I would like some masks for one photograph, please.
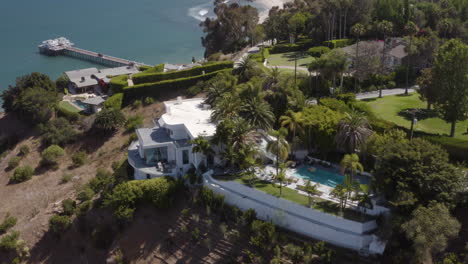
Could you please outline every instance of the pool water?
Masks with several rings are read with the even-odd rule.
[[[305,180],[309,180],[315,182],[334,188],[337,184],[341,184],[344,180],[344,176],[337,172],[333,172],[320,169],[314,167],[316,171],[309,171],[310,166],[304,166],[306,167],[301,167],[296,170],[293,174],[293,176],[304,179]],[[356,177],[356,180],[361,184],[369,184],[369,180],[362,176],[360,177]]]
[[[74,103],[76,105],[82,109],[82,110],[86,110],[86,106],[87,108],[86,103],[85,105],[82,101],[78,100],[75,100]]]

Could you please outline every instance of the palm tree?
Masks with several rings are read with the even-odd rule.
[[[349,169],[351,172],[351,179],[354,180],[354,176],[356,175],[357,170],[361,171],[361,173],[364,169],[363,166],[359,161],[359,157],[357,154],[353,153],[351,154],[346,154],[343,159],[342,158],[341,165],[342,173],[344,173]]]
[[[285,115],[280,117],[280,125],[288,130],[290,134],[292,136],[291,140],[294,140],[296,136],[297,131],[301,134],[304,132],[303,127],[305,120],[303,117],[302,112],[298,112],[296,113],[291,110],[288,110],[285,114]]]
[[[414,22],[410,21],[405,25],[404,31],[409,35],[410,39],[408,53],[409,56],[410,55],[412,47],[412,42],[414,34],[415,34],[418,32],[418,28]],[[405,95],[408,95],[409,81],[409,75],[410,61],[408,56],[407,59],[406,78],[406,84],[405,91]]]
[[[366,117],[359,114],[355,114],[351,115],[346,112],[346,116],[340,121],[338,125],[338,129],[337,133],[335,137],[335,142],[339,148],[344,150],[349,153],[354,153],[356,150],[358,148],[365,143],[367,139],[372,133],[372,131]]]
[[[364,208],[368,208],[372,210],[373,206],[370,194],[370,189],[369,185],[365,184],[360,184],[359,187],[360,192],[359,193],[356,198],[358,202],[358,206],[360,206]]]
[[[225,119],[231,119],[237,117],[239,113],[240,107],[240,98],[231,94],[225,94],[220,98],[218,99],[216,104],[212,112],[211,117],[212,121],[218,122]]]
[[[279,172],[276,174],[275,179],[277,181],[280,183],[280,198],[282,195],[282,187],[285,180],[286,180],[285,167],[286,166],[282,165],[281,164]]]
[[[342,213],[345,208],[346,208],[348,200],[351,198],[353,191],[356,191],[356,188],[357,184],[351,179],[350,175],[346,174],[344,177],[344,179],[343,183],[339,184],[337,184],[330,194],[334,197],[338,198],[340,201],[340,208]]]
[[[201,136],[198,136],[198,137],[190,141],[189,142],[189,143],[194,145],[192,148],[192,153],[200,153],[204,155],[206,157],[214,152],[208,140],[207,140]]]
[[[393,29],[393,23],[389,21],[385,20],[381,21],[377,25],[378,30],[383,34],[383,45],[381,63],[381,75],[384,75],[385,69],[386,46],[386,42],[388,35],[392,33]],[[382,96],[383,77],[382,82],[380,86],[379,93],[379,98],[383,97]]]
[[[283,128],[276,131],[272,131],[271,134],[275,139],[268,142],[267,147],[267,151],[274,154],[276,158],[276,175],[278,175],[279,171],[279,165],[286,160],[290,151],[290,147],[288,143],[285,138],[286,133],[288,132]]]
[[[252,72],[252,71],[256,66],[256,62],[249,56],[245,56],[236,66],[234,72],[236,74],[239,76],[239,80],[243,82],[249,80]]]
[[[358,71],[359,64],[358,66],[359,60],[359,48],[360,36],[364,34],[365,34],[366,30],[365,26],[359,23],[357,23],[351,28],[351,32],[355,37],[356,35],[356,56],[354,61],[355,63],[354,67],[356,72],[357,71]],[[357,90],[357,78],[355,78],[354,91],[355,93]]]
[[[310,85],[309,89],[312,90],[311,85],[312,72],[314,72],[315,78],[315,85],[314,83],[315,91],[315,96],[317,99],[318,101],[318,84],[317,86],[319,74],[318,73],[320,69],[320,63],[319,59],[315,58],[312,58],[310,64],[309,62],[308,68],[310,80],[309,85],[310,83]]]
[[[210,105],[214,107],[219,99],[226,93],[235,91],[235,88],[237,84],[237,78],[229,73],[221,73],[215,77],[215,78],[208,82],[208,86],[205,90],[206,92],[206,96],[205,103]]]
[[[274,66],[276,67],[268,69],[265,75],[265,81],[263,84],[263,89],[266,90],[274,90],[274,87],[279,83],[279,79],[281,72],[278,67]]]
[[[274,115],[271,110],[271,106],[263,100],[256,97],[252,97],[254,98],[249,99],[244,102],[240,108],[240,116],[246,120],[250,125],[256,128],[260,128],[265,130],[269,130],[274,122]]]
[[[312,195],[314,195],[318,193],[319,191],[317,190],[318,186],[318,184],[312,185],[311,181],[309,180],[306,181],[304,192],[305,191],[307,193],[308,197],[309,207],[311,207],[312,203]]]

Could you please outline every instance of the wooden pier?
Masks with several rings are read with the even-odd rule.
[[[111,67],[117,67],[130,65],[143,66],[151,66],[146,64],[115,57],[103,54],[74,47],[74,44],[67,39],[62,37],[57,39],[44,41],[43,44],[39,45],[39,52],[46,55],[51,56],[58,56],[60,55],[67,56],[99,64]]]

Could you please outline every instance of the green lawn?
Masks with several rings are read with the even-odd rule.
[[[387,96],[382,98],[370,99],[366,100],[378,117],[404,127],[410,128],[410,117],[405,112],[405,110],[417,108],[422,110],[424,112],[418,116],[418,121],[414,131],[422,131],[428,133],[446,135],[450,134],[450,124],[439,118],[434,111],[425,111],[427,104],[419,99],[418,93],[414,93],[409,96]],[[456,126],[456,133],[455,137],[459,139],[468,140],[468,135],[462,135],[467,132],[468,124],[468,120],[462,122],[458,122]]]
[[[78,113],[82,111],[78,109],[69,103],[70,102],[65,101],[61,101],[60,103],[59,101],[59,107],[60,107],[71,112],[75,112]]]
[[[317,210],[330,214],[340,216],[340,210],[338,204],[333,202],[316,197],[313,197],[313,203],[312,207]],[[281,198],[308,207],[309,203],[308,196],[303,195],[299,193],[295,190],[289,188],[283,187],[282,190],[282,194]],[[269,182],[260,180],[255,182],[253,187],[268,194],[279,197],[280,191],[279,185],[274,186]],[[353,210],[349,209],[345,209],[342,217],[347,219],[356,221],[363,222],[369,221],[376,218],[365,215]],[[239,178],[235,178],[235,181],[250,187],[245,181]],[[225,178],[225,180],[231,180],[234,178]]]
[[[297,54],[298,57],[297,66],[300,67],[307,67],[308,65],[311,61],[313,57],[309,56],[307,53],[301,52],[303,53],[297,52],[287,52],[289,53],[272,54],[267,57],[269,67],[270,66],[290,66],[294,67],[295,63],[294,59]]]

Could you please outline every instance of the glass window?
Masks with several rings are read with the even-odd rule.
[[[183,150],[182,153],[183,164],[188,164],[189,162],[189,151],[187,150]]]

